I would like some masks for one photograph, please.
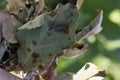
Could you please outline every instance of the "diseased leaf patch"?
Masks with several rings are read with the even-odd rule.
[[[34,19],[35,20],[32,20],[20,27],[18,29],[16,37],[19,43],[18,50],[17,55],[18,53],[19,58],[18,60],[19,62],[22,66],[24,70],[30,69],[34,66],[44,65],[44,67],[48,67],[46,65],[53,57],[59,53],[61,53],[65,48],[70,46],[75,43],[74,34],[75,36],[75,26],[71,25],[74,24],[76,24],[78,14],[78,10],[74,7],[71,8],[72,4],[68,4],[64,6],[59,6],[55,9],[56,13],[55,12],[53,17],[53,12],[42,14]]]
[[[4,12],[0,12],[0,53],[0,67],[8,71],[13,70],[23,70],[27,72],[32,70],[34,68],[33,73],[35,70],[35,76],[37,72],[38,71],[45,80],[50,78],[51,79],[52,79],[55,73],[55,69],[57,66],[57,62],[58,57],[62,56],[69,57],[75,57],[80,55],[86,51],[87,49],[87,45],[80,42],[82,39],[86,38],[91,35],[94,35],[100,32],[102,29],[101,25],[103,16],[103,11],[101,10],[98,11],[98,16],[86,27],[82,30],[76,34],[76,23],[78,23],[79,13],[79,9],[82,4],[83,0],[74,1],[70,3],[64,4],[66,5],[60,4],[58,4],[56,8],[54,10],[50,11],[48,11],[52,9],[48,9],[45,0],[41,0],[37,2],[33,0],[28,1],[28,3],[25,3],[21,0],[7,0],[8,2],[9,11]],[[24,78],[28,80],[34,78],[33,74],[31,77],[27,76]],[[87,70],[89,66],[88,65],[85,69]],[[32,74],[30,71],[30,75]]]

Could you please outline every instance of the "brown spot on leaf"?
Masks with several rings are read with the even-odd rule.
[[[31,52],[31,49],[29,48],[26,49],[28,50],[26,51]]]
[[[40,60],[39,58],[39,62],[42,62],[41,58]]]
[[[39,71],[39,72],[43,72],[45,70],[45,66],[41,65],[39,67],[38,65]]]
[[[36,41],[32,41],[33,44],[36,45],[37,45],[37,42]]]
[[[89,30],[91,31],[93,28],[91,24],[88,29]]]
[[[32,63],[34,64],[38,61],[39,55],[39,54],[35,52],[33,53],[32,54]]]
[[[85,46],[82,44],[77,46],[78,49],[81,49]]]
[[[83,43],[79,44],[76,44],[72,47],[75,47],[79,49],[81,49],[85,46],[84,45]]]
[[[65,33],[69,33],[68,27],[69,28],[68,24],[59,24],[55,26],[54,29],[58,32]]]
[[[44,68],[42,64],[41,66],[40,64],[39,69],[43,70]]]
[[[54,11],[52,11],[48,14],[52,17],[54,17],[56,15],[57,11],[55,9]]]
[[[35,52],[33,53],[32,54],[32,58],[35,59],[39,58],[39,54]]]
[[[70,36],[68,39],[69,40],[71,40]]]
[[[51,54],[47,54],[51,57],[53,55]]]
[[[86,63],[85,68],[84,70],[88,69],[90,66],[91,65],[87,64]]]
[[[73,13],[70,13],[71,18],[73,15]]]

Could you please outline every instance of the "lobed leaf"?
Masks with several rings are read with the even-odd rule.
[[[34,66],[38,66],[41,65],[44,67],[46,67],[46,63],[47,65],[53,57],[59,53],[60,53],[64,50],[63,49],[71,45],[75,42],[75,37],[74,39],[76,27],[75,26],[76,23],[78,18],[78,11],[76,7],[74,5],[70,4],[65,4],[67,5],[60,5],[53,11],[49,13],[42,14],[34,19],[35,20],[30,21],[18,29],[17,35],[16,35],[20,46],[18,48],[18,52],[19,62],[25,70],[27,70]]]

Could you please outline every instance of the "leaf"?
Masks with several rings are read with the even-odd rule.
[[[10,18],[6,20],[5,21],[3,24],[3,30],[2,28],[3,37],[10,43],[17,43],[17,41],[15,37],[15,35],[18,27],[19,28],[22,24],[17,20],[16,19],[14,16],[10,16],[12,17],[8,17]]]
[[[103,80],[106,76],[104,69],[101,68],[92,63],[88,62],[90,63],[86,63],[82,68],[83,69],[81,69],[76,73],[75,74],[73,73],[68,72],[62,73],[56,76],[54,80]]]
[[[44,20],[45,14],[41,14],[43,15],[38,16],[33,20],[31,20],[22,26],[23,27],[18,28],[18,30],[21,29],[31,29],[39,27],[43,25],[44,24],[45,25],[47,25],[47,21],[46,24],[43,23],[45,23]],[[48,19],[48,21],[49,21],[49,20]]]
[[[68,48],[64,49],[63,54],[64,57],[72,58],[70,57],[74,58],[72,57],[76,57],[80,55],[81,55],[86,52],[87,48],[87,45],[85,45],[82,43],[75,43],[75,44]]]
[[[35,15],[37,16],[41,13],[45,6],[45,0],[38,0],[38,4],[35,9]]]
[[[1,11],[0,14],[0,43],[2,38],[3,38],[2,30],[3,24],[5,21],[5,20],[9,18],[10,16],[9,12],[5,11]]]
[[[99,33],[102,29],[101,25],[103,16],[103,12],[104,11],[100,10],[98,16],[86,27],[80,32],[78,33],[76,37],[76,41],[78,41],[88,37],[91,35],[94,35]]]
[[[15,19],[18,19],[21,23],[25,23],[26,21],[26,17],[27,19],[28,12],[27,8],[26,8],[23,0],[7,0],[9,9],[9,12],[17,18]]]
[[[31,67],[36,66],[41,66],[41,65],[46,68],[46,66],[53,57],[59,53],[60,53],[64,50],[63,49],[71,45],[75,42],[74,35],[75,37],[75,25],[78,18],[78,11],[74,5],[70,4],[65,4],[67,5],[61,5],[57,7],[54,11],[48,13],[42,14],[41,15],[37,17],[33,20],[27,23],[18,29],[17,35],[16,35],[19,42],[18,54],[20,66],[21,64],[24,70],[29,70]]]
[[[83,69],[80,69],[77,73],[73,75],[73,80],[96,80],[95,78],[97,78],[97,80],[103,80],[101,79],[105,79],[103,78],[107,76],[106,75],[104,69],[101,68],[97,66],[92,63],[87,63],[81,68]]]
[[[25,7],[25,5],[23,1],[24,0],[6,0],[8,3],[9,10],[11,11],[19,9]]]

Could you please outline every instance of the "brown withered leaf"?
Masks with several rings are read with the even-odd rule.
[[[83,69],[80,69],[77,73],[73,75],[73,80],[102,80],[106,77],[105,70],[103,68],[99,67],[94,64],[89,62],[90,63],[86,63],[82,68]]]
[[[38,0],[38,3],[35,9],[35,16],[37,16],[41,13],[45,6],[45,0]]]
[[[6,0],[8,3],[8,7],[10,11],[17,10],[21,8],[25,7],[24,1],[22,0]]]
[[[0,43],[2,38],[3,38],[2,30],[3,24],[6,19],[10,18],[10,16],[9,12],[5,11],[1,11],[0,14]]]
[[[83,69],[81,69],[76,73],[75,74],[73,73],[68,72],[62,73],[57,76],[56,76],[54,80],[102,80],[106,77],[105,70],[100,67],[99,67],[94,64],[89,62],[90,63],[86,63],[82,68]]]
[[[16,19],[15,17],[11,15],[9,18],[10,19],[5,20],[5,23],[4,21],[2,30],[3,36],[9,43],[17,43],[18,42],[16,38],[15,37],[16,32],[18,28],[23,24],[21,23],[17,20]]]
[[[16,20],[17,18],[20,22],[25,23],[26,22],[26,18],[28,14],[27,12],[28,12],[23,0],[7,0],[8,4],[9,12],[16,17]]]
[[[86,27],[76,35],[76,41],[78,41],[88,37],[91,35],[94,35],[99,33],[102,29],[101,25],[103,17],[103,11],[101,10],[99,10],[98,16]]]
[[[68,48],[64,49],[63,54],[64,57],[71,58],[76,57],[80,55],[81,55],[87,51],[87,45],[86,45],[82,43],[75,43],[75,44]]]

